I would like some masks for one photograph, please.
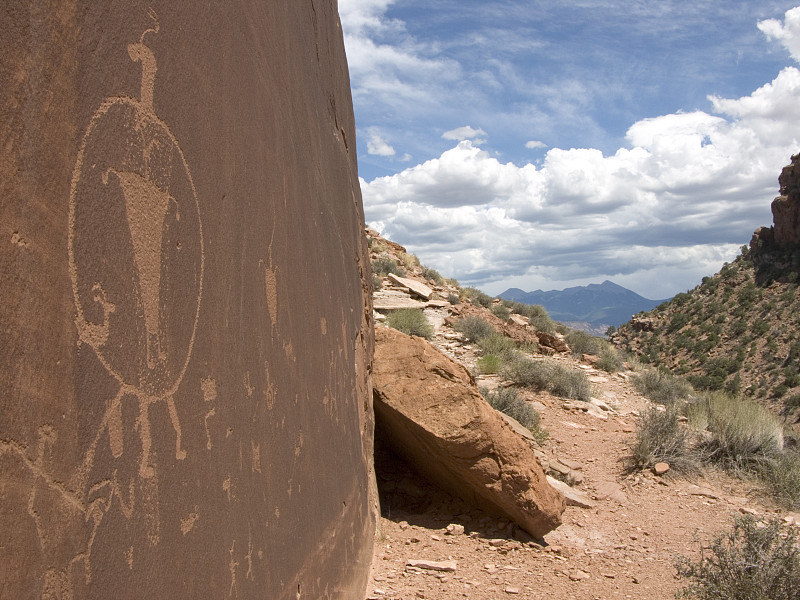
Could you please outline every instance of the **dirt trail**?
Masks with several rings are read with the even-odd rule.
[[[545,393],[530,393],[528,399],[538,401],[542,424],[550,436],[542,449],[548,457],[578,462],[584,482],[576,487],[592,498],[592,508],[567,507],[562,525],[545,537],[545,547],[533,541],[508,522],[488,516],[422,482],[390,456],[377,456],[383,511],[367,598],[490,599],[509,597],[544,599],[671,598],[681,582],[675,578],[674,564],[677,553],[696,559],[701,545],[717,532],[730,527],[734,515],[742,511],[769,512],[752,486],[715,472],[693,479],[654,476],[650,473],[626,474],[626,441],[632,438],[637,415],[649,402],[636,393],[625,374],[606,374],[567,357],[561,359],[585,370],[593,384],[593,396],[603,400],[614,409],[605,419],[580,410],[564,408],[565,401]],[[452,332],[437,318],[430,318],[437,326],[435,343],[448,354],[470,367],[474,365],[475,353],[454,340]],[[406,566],[408,560],[455,561],[455,571],[436,571]],[[447,527],[452,524],[464,526],[464,533],[448,534]]]

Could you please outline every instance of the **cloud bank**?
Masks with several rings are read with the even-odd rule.
[[[770,202],[777,193],[777,175],[800,146],[800,70],[788,65],[769,82],[748,95],[736,98],[708,95],[711,109],[676,113],[635,121],[626,131],[624,145],[612,153],[590,148],[550,148],[538,164],[513,164],[482,148],[493,130],[483,122],[485,130],[468,124],[446,132],[440,137],[459,142],[434,158],[390,176],[361,181],[367,222],[417,254],[423,262],[460,281],[496,294],[509,287],[550,289],[611,279],[650,298],[664,298],[689,288],[733,258],[757,226],[771,224]],[[783,22],[771,19],[757,23],[764,35],[782,45],[796,61],[800,56],[800,10],[787,11]],[[449,69],[436,61],[411,66],[418,55],[413,39],[404,55],[402,47],[385,56],[392,69],[419,68],[430,76]],[[379,15],[390,0],[364,0],[363,29],[401,27],[400,23],[370,21],[369,14]],[[533,140],[523,144],[530,149],[546,148],[545,143]],[[400,97],[410,91],[401,87],[395,91]]]

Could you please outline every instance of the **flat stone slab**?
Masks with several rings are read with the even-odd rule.
[[[390,273],[387,278],[397,285],[407,288],[412,293],[426,300],[430,300],[433,294],[433,290],[428,286],[418,281],[408,278],[400,277],[394,274]]]
[[[550,476],[547,476],[547,480],[550,485],[561,493],[565,497],[567,505],[588,509],[594,507],[594,503],[586,493],[575,489],[563,482]]]
[[[373,301],[373,310],[385,312],[410,308],[416,308],[423,309],[427,306],[425,303],[407,297],[403,298],[375,298]]]

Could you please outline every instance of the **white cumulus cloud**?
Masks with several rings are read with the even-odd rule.
[[[573,285],[611,278],[657,300],[697,284],[702,276],[715,272],[724,260],[730,260],[756,227],[771,224],[770,203],[776,193],[779,170],[800,147],[800,71],[787,67],[771,82],[745,97],[731,99],[711,97],[715,115],[701,111],[671,114],[636,122],[627,130],[627,145],[609,156],[596,149],[549,149],[540,167],[502,162],[467,139],[435,158],[391,176],[361,182],[367,220],[420,256],[424,262],[464,282],[498,293],[511,286],[533,289],[540,286]]]
[[[467,125],[444,132],[441,137],[447,140],[457,140],[455,141],[471,140],[475,143],[480,144],[486,143],[486,138],[487,134],[482,128],[475,129],[468,125]]]
[[[395,149],[385,140],[375,128],[370,128],[368,131],[367,148],[368,153],[372,155],[385,156],[394,156],[396,153]]]
[[[800,7],[789,9],[785,14],[783,23],[776,19],[767,19],[758,23],[758,28],[766,35],[768,39],[773,39],[778,41],[787,49],[794,60],[800,62]]]
[[[544,142],[536,140],[530,140],[525,143],[525,148],[532,149],[536,149],[545,148],[548,146]]]

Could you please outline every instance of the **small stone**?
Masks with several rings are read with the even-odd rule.
[[[590,574],[584,571],[579,569],[574,570],[569,572],[569,579],[573,581],[579,581],[591,578],[590,577]]]
[[[409,525],[406,521],[402,521],[398,524],[401,530],[405,530],[408,529]]]
[[[432,540],[436,541],[440,541],[443,539],[439,536],[434,534],[430,536]]]
[[[488,545],[495,547],[501,547],[505,545],[506,544],[506,540],[501,538],[496,538],[498,539],[492,539],[488,541]]]
[[[508,594],[519,594],[521,590],[517,587],[511,586],[507,586],[504,588],[504,592]]]
[[[409,559],[406,563],[407,566],[422,569],[447,572],[453,572],[457,570],[457,565],[456,561],[437,561],[425,560]]]
[[[464,526],[460,524],[449,524],[446,529],[446,535],[460,535],[464,534],[465,530]]]
[[[659,462],[654,465],[654,470],[655,474],[660,476],[666,474],[670,469],[670,465],[665,462]]]

